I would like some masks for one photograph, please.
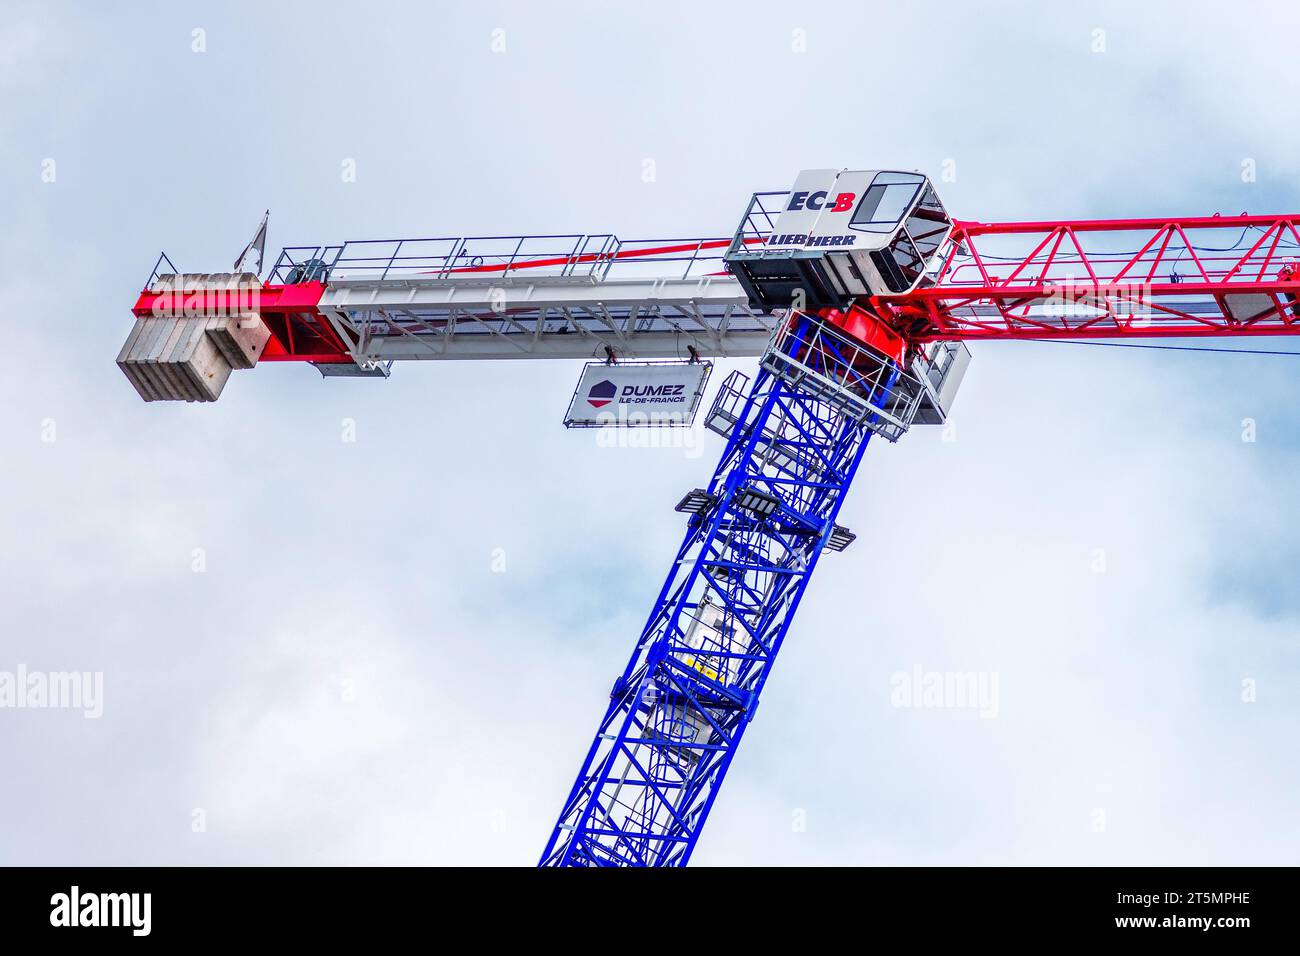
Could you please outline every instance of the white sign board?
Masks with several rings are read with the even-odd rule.
[[[585,366],[565,417],[565,427],[638,426],[667,426],[692,424],[712,367],[710,362],[656,363],[627,363],[609,364],[594,362]]]

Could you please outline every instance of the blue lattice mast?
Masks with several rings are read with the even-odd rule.
[[[710,414],[709,427],[726,432],[727,445],[708,488],[689,493],[677,507],[690,515],[687,533],[627,668],[615,683],[604,715],[540,863],[549,866],[686,864],[747,725],[754,717],[761,691],[823,549],[841,550],[853,536],[834,522],[871,433],[895,440],[908,426],[922,390],[894,361],[833,331],[816,318],[795,313],[776,336],[747,395],[738,372],[727,380]]]

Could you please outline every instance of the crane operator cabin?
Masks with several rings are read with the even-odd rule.
[[[727,261],[754,303],[767,311],[780,308],[847,308],[856,296],[905,294],[927,283],[926,266],[950,235],[953,226],[927,177],[919,173],[896,171],[807,170],[800,173],[765,242],[759,245],[741,243],[728,252]]]

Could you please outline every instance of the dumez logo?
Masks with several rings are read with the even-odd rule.
[[[593,408],[600,408],[610,403],[618,392],[614,383],[608,380],[602,380],[591,387],[588,394],[587,401]]]

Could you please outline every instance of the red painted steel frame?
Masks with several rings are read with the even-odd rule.
[[[326,364],[340,364],[354,361],[345,345],[317,307],[325,288],[325,283],[310,282],[285,285],[265,284],[256,292],[256,303],[250,310],[261,315],[273,333],[262,356],[261,361],[305,361]],[[534,257],[500,263],[449,269],[448,273],[504,273],[613,260],[627,261],[653,258],[659,256],[683,256],[724,249],[730,245],[730,239],[694,240],[645,248],[626,248],[613,253],[586,254],[570,257]],[[141,293],[132,311],[137,317],[170,314],[173,309],[184,309],[186,293],[152,292],[147,290]],[[745,242],[762,242],[756,237]]]
[[[320,281],[287,285],[263,285],[251,295],[249,311],[259,313],[272,332],[261,361],[306,361],[330,364],[348,363],[354,361],[342,341],[317,307],[326,286]],[[185,310],[187,296],[183,293],[152,292],[146,291],[141,293],[132,312],[138,317],[153,315],[165,316]],[[197,300],[197,307],[201,310],[204,304]],[[222,303],[218,307],[224,310],[226,304]]]
[[[1300,293],[1300,234],[1295,226],[1300,216],[1241,216],[1002,223],[954,222],[953,249],[937,272],[933,286],[899,296],[873,297],[866,305],[912,343],[964,339],[1115,338],[1298,334],[1296,298]]]
[[[900,351],[899,336],[910,345],[943,340],[1235,336],[1300,334],[1296,305],[1300,294],[1300,216],[1240,216],[1001,223],[955,221],[951,248],[930,286],[903,295],[870,297],[844,312],[827,313],[825,318],[856,337]],[[262,286],[256,308],[273,332],[262,360],[346,363],[353,359],[317,306],[326,286],[316,283]],[[627,259],[721,247],[726,241],[695,242],[616,252],[612,259]],[[132,310],[138,317],[172,305],[163,294],[144,292]],[[553,259],[513,262],[510,270],[527,270],[561,262]],[[504,267],[493,265],[451,271],[499,271]]]

